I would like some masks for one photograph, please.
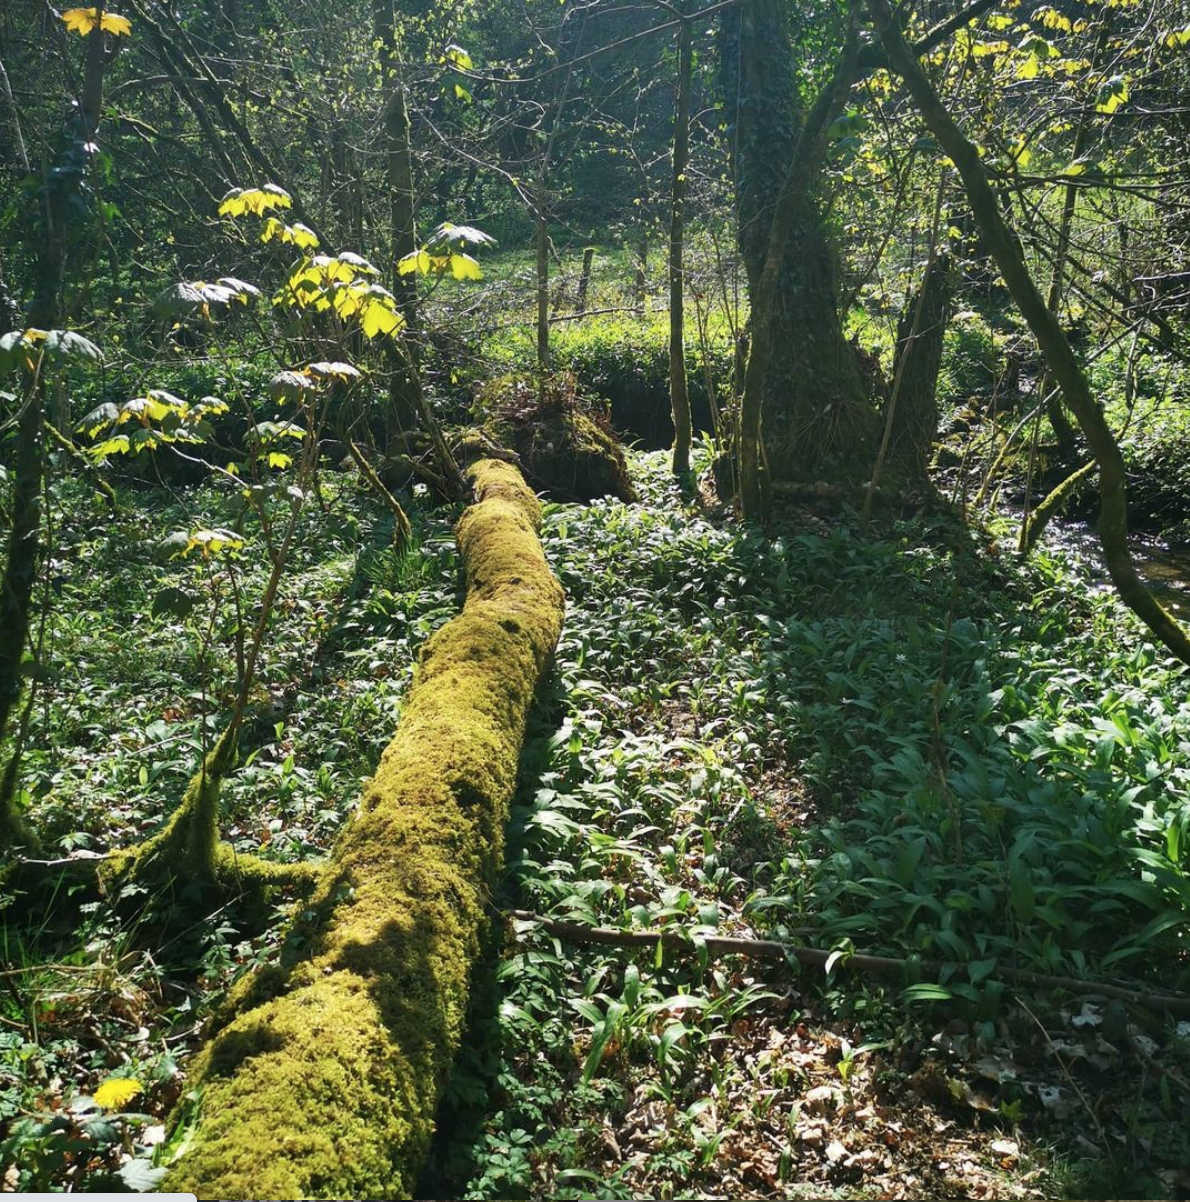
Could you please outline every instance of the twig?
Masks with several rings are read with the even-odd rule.
[[[361,451],[351,439],[346,438],[346,445],[361,475],[374,492],[380,497],[392,512],[395,522],[396,537],[394,541],[401,548],[408,546],[412,539],[412,531],[409,519],[402,506],[385,485]]]
[[[638,306],[627,306],[587,310],[566,315],[552,316],[548,318],[549,324],[571,321],[582,320],[589,317],[603,315],[622,313],[631,313],[637,315],[643,315],[644,309]]]
[[[659,931],[627,931],[613,928],[593,927],[556,920],[532,912],[510,911],[511,918],[537,924],[548,933],[575,943],[655,949],[657,945],[687,951],[696,946],[695,938],[714,955],[740,954],[757,959],[785,962],[793,960],[810,967],[824,967],[836,954],[833,950],[807,947],[784,942],[736,936],[694,935],[687,928]],[[1116,998],[1153,1010],[1190,1016],[1190,996],[1148,993],[1115,985],[998,966],[989,976],[1007,982],[1060,989],[1076,994]],[[938,975],[947,965],[940,961],[919,961],[869,954],[856,953],[837,957],[837,962],[855,971],[877,974],[901,973],[912,966],[923,974]]]

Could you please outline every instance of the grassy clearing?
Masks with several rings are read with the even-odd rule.
[[[507,902],[535,912],[629,930],[670,925],[690,936],[686,956],[567,945],[530,921],[512,924],[455,1090],[461,1128],[475,1124],[469,1156],[440,1164],[469,1197],[863,1196],[1045,1195],[1061,1188],[1073,1165],[1168,1196],[1188,1153],[1178,1119],[1185,1078],[1153,1076],[1143,1057],[1156,1054],[1185,1074],[1190,1030],[1058,994],[1027,997],[994,979],[999,965],[1186,986],[1188,689],[1109,598],[1089,593],[1079,576],[1043,559],[1023,575],[950,524],[895,527],[876,540],[800,513],[774,544],[684,511],[655,458],[645,463],[646,505],[555,509],[547,520],[546,543],[571,598],[554,699],[528,752]],[[807,944],[951,961],[941,980],[885,985],[835,969],[826,979],[708,957],[698,938],[710,932],[769,935]]]

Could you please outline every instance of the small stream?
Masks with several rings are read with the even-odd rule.
[[[1190,548],[1171,549],[1160,539],[1150,534],[1134,533],[1129,540],[1135,564],[1142,579],[1162,604],[1184,621],[1190,621]],[[1110,587],[1102,560],[1098,537],[1092,525],[1086,522],[1053,520],[1046,533],[1046,542],[1075,552],[1092,567],[1094,579],[1102,587]]]

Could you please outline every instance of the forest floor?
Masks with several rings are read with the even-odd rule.
[[[1189,1193],[1190,1024],[1098,999],[1004,985],[998,973],[1012,967],[1125,982],[1140,990],[1186,989],[1185,931],[1190,899],[1190,715],[1185,678],[1143,642],[1131,618],[1069,565],[1044,552],[1023,570],[986,534],[936,514],[859,530],[857,521],[801,510],[783,515],[773,540],[749,533],[677,492],[659,455],[634,456],[641,504],[547,505],[544,545],[569,595],[567,625],[527,743],[488,959],[478,973],[471,1030],[449,1087],[423,1197],[1181,1197]],[[109,901],[87,903],[81,930],[63,920],[64,906],[0,908],[0,1177],[6,1190],[146,1185],[176,1148],[164,1138],[208,1009],[236,979],[276,954],[285,907],[263,926],[232,906],[202,911],[165,947],[152,939],[159,911],[191,904],[174,897],[120,900],[143,915],[132,928]],[[61,853],[127,843],[155,826],[177,798],[229,683],[229,584],[208,564],[185,568],[150,553],[181,519],[176,496],[144,491],[123,519],[75,520],[54,554],[56,596],[45,661],[53,666],[33,718],[29,808]],[[224,833],[243,851],[296,860],[325,851],[392,731],[418,646],[458,603],[449,510],[421,514],[417,550],[393,557],[384,522],[346,476],[329,478],[285,590],[242,765],[228,794]],[[785,940],[840,952],[829,973],[709,954],[701,939],[712,933]],[[570,942],[513,910],[593,926],[682,932],[689,948],[655,953]],[[152,611],[163,588],[184,585],[204,599],[203,621]],[[905,974],[882,980],[847,970],[852,950],[906,958]],[[122,1110],[93,1102],[109,1077],[135,1079],[142,1092]],[[211,525],[228,523],[223,497],[193,492]],[[249,597],[263,568],[244,557],[240,585]],[[913,966],[923,958],[949,962],[941,977]]]

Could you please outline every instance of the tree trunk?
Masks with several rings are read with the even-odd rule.
[[[23,684],[21,669],[30,630],[33,596],[40,563],[41,496],[44,472],[43,427],[48,402],[44,362],[33,378],[18,418],[11,523],[4,574],[0,582],[0,744],[11,731]],[[66,148],[58,167],[48,175],[42,191],[42,227],[35,281],[35,293],[29,316],[30,327],[46,331],[57,328],[61,319],[68,231],[72,208],[84,182],[100,117],[104,71],[109,60],[105,37],[97,30],[89,35],[80,108],[66,131]],[[15,810],[16,765],[21,752],[19,736],[13,740],[12,757],[0,797],[0,847],[33,842]]]
[[[420,369],[420,319],[416,273],[401,275],[398,265],[401,258],[417,250],[415,199],[412,165],[411,130],[398,53],[398,41],[393,0],[373,0],[373,26],[380,59],[387,186],[389,193],[389,231],[392,268],[391,285],[400,311],[406,322],[405,334],[409,352],[409,365],[398,365],[390,381],[390,399],[395,428],[391,433],[406,433],[415,428],[418,421],[415,385],[408,373]]]
[[[539,181],[535,197],[536,300],[536,331],[537,365],[542,388],[550,366],[549,327],[549,243],[548,220],[546,209],[546,193],[543,166],[542,177]]]
[[[897,382],[896,405],[892,415],[889,461],[906,479],[922,484],[928,482],[928,467],[938,428],[937,381],[942,359],[944,336],[950,313],[952,289],[952,267],[948,256],[943,254],[934,259],[918,289],[910,298],[898,321],[897,342],[893,379]]]
[[[201,1110],[186,1151],[171,1170],[167,1187],[207,1198],[412,1198],[443,1085],[462,1036],[470,976],[503,854],[503,839],[529,707],[560,632],[565,602],[537,541],[538,503],[514,466],[486,459],[472,467],[477,502],[459,520],[458,539],[468,587],[463,612],[434,635],[424,650],[396,732],[354,818],[343,832],[291,950],[296,965],[264,974],[239,994],[239,1015],[218,1033],[191,1070],[190,1086],[201,1090]]]
[[[1157,601],[1139,579],[1128,546],[1126,474],[1122,454],[1057,317],[1049,309],[1028,270],[1019,242],[1005,221],[976,147],[967,139],[946,108],[895,21],[886,0],[869,0],[870,10],[894,70],[902,76],[926,124],[962,178],[972,210],[1014,301],[1038,342],[1048,367],[1076,418],[1099,467],[1101,508],[1098,530],[1108,571],[1123,601],[1136,613],[1158,639],[1184,663],[1190,664],[1190,638],[1174,618]]]
[[[596,247],[589,246],[584,249],[582,265],[575,298],[575,311],[577,315],[585,314],[589,287]]]
[[[670,324],[668,353],[671,408],[675,434],[671,467],[676,476],[689,474],[692,437],[692,425],[686,373],[684,338],[684,213],[689,150],[690,94],[692,79],[692,38],[690,20],[682,19],[679,29],[679,56],[675,96],[669,258]]]
[[[838,262],[817,185],[821,162],[815,162],[797,184],[771,315],[771,352],[761,404],[765,456],[773,479],[862,481],[870,469],[881,427],[855,352],[844,337],[839,312]],[[759,292],[769,245],[773,213],[806,120],[797,85],[798,65],[790,31],[789,6],[782,0],[754,0],[725,12],[719,29],[725,114],[733,130],[731,153],[738,208],[739,242],[752,297]],[[753,354],[759,328],[753,315]]]

